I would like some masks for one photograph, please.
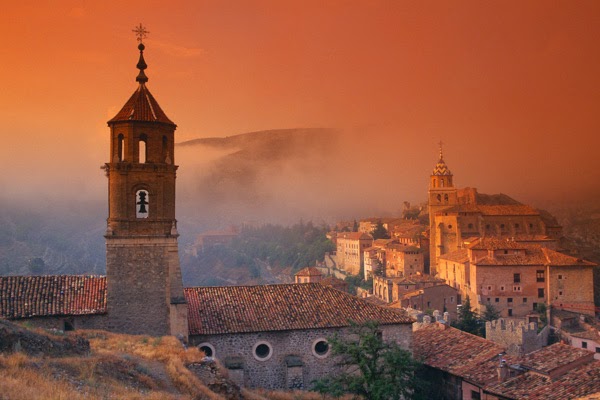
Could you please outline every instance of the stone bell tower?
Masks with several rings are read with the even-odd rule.
[[[175,218],[175,184],[177,167],[174,163],[174,134],[176,126],[165,114],[146,86],[148,79],[144,72],[147,67],[143,55],[145,47],[142,41],[147,32],[141,25],[135,31],[138,36],[140,56],[138,64],[137,89],[116,116],[107,122],[110,129],[110,161],[104,165],[109,185],[109,212],[106,235],[107,257],[106,261],[108,330],[131,334],[166,335],[179,335],[188,336],[187,311],[179,262],[177,222]]]
[[[430,273],[434,276],[437,272],[437,259],[441,254],[441,234],[439,225],[436,221],[435,215],[438,212],[458,204],[457,191],[453,182],[453,175],[447,166],[443,157],[442,144],[440,141],[439,159],[430,177],[430,181],[428,193],[428,209],[430,225]]]

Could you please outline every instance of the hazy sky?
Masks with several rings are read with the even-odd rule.
[[[459,186],[474,186],[487,193],[504,192],[524,200],[560,197],[569,192],[600,194],[600,163],[600,1],[404,1],[398,0],[330,1],[324,0],[218,1],[96,1],[5,1],[0,17],[0,111],[2,130],[0,194],[32,197],[85,196],[105,198],[106,180],[98,167],[108,160],[108,119],[112,118],[136,88],[137,44],[132,29],[141,22],[151,31],[146,43],[148,86],[169,117],[178,124],[177,140],[228,135],[264,129],[306,127],[330,127],[344,130],[346,144],[355,152],[345,162],[349,169],[371,170],[372,187],[406,186],[409,200],[424,200],[428,177],[437,159],[437,141],[444,140],[446,158]],[[357,182],[357,191],[370,187],[367,182]]]

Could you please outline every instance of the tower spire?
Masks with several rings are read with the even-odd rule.
[[[132,30],[136,35],[139,43],[138,48],[140,52],[140,57],[138,62],[136,66],[140,71],[135,80],[141,84],[145,84],[148,80],[147,76],[145,75],[144,70],[148,67],[143,57],[143,53],[145,46],[143,43],[143,39],[145,39],[150,32],[146,30],[146,29],[141,23]]]
[[[443,161],[443,143],[440,139],[439,146],[439,150],[440,160]]]

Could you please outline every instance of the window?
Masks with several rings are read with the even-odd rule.
[[[168,140],[166,136],[163,136],[162,141],[162,155],[163,159],[162,161],[168,164],[170,164],[170,161],[168,153]]]
[[[517,222],[515,225],[516,230],[517,229],[521,228],[520,227],[520,226]]]
[[[136,193],[136,218],[148,218],[149,202],[149,194],[147,190],[138,190]]]
[[[538,303],[534,302],[532,304],[532,309],[535,311],[537,308],[537,304]]]
[[[500,286],[500,291],[504,291],[505,289],[505,287],[504,286]]]
[[[564,279],[563,278],[563,277],[560,273],[558,276],[559,281],[560,280]]]
[[[452,225],[448,225],[448,229],[452,229]]]
[[[582,347],[583,349],[587,349],[588,347],[588,343],[586,341],[582,341]]]
[[[473,229],[473,224],[471,223],[468,224],[468,229]]]
[[[516,273],[512,275],[514,275],[514,283],[520,283],[521,281],[521,275],[520,273]]]
[[[503,231],[505,227],[505,225],[503,224],[501,224],[500,227]]]
[[[255,344],[253,350],[254,357],[259,361],[265,361],[271,358],[272,354],[272,350],[271,346],[268,342],[264,341],[260,341]]]
[[[513,292],[521,292],[521,286],[513,286]]]
[[[533,224],[531,222],[529,225],[529,228],[533,228]]]
[[[314,355],[318,358],[326,358],[329,353],[330,347],[326,339],[324,338],[319,338],[314,341],[312,350]]]
[[[119,134],[118,137],[118,146],[117,150],[118,154],[117,153],[118,159],[118,161],[122,161],[125,159],[124,156],[124,136],[123,134]]]
[[[511,316],[513,316],[513,310],[511,309],[509,309],[507,310],[509,318]]]
[[[495,302],[498,303],[499,302],[499,298],[495,298]]]
[[[147,157],[147,137],[144,133],[140,136],[139,143],[139,153],[138,162],[141,163],[146,163]]]
[[[481,400],[480,393],[477,391],[471,390],[471,400]]]
[[[600,347],[596,347],[595,350],[596,353],[600,353]]]
[[[488,224],[486,224],[485,228],[487,229],[485,230],[490,230],[490,225]]]
[[[527,299],[525,296],[523,299],[523,303],[527,303]]]
[[[545,280],[544,270],[537,270],[536,273],[536,281],[539,282],[544,282]]]
[[[563,291],[561,289],[558,293],[559,296],[562,296],[563,295]]]
[[[507,302],[510,303],[512,303],[513,302],[513,298],[507,298]]]
[[[215,353],[214,347],[209,343],[203,343],[199,345],[198,346],[199,350],[201,350],[205,355],[205,357],[214,357]]]
[[[545,297],[544,292],[544,288],[538,288],[538,298],[543,298]]]

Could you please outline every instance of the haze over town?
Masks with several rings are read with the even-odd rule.
[[[61,1],[57,2],[14,2],[6,5],[0,18],[1,50],[0,81],[4,133],[0,156],[5,173],[0,179],[2,197],[42,209],[57,204],[78,205],[97,202],[103,216],[107,182],[98,167],[108,160],[108,121],[135,87],[137,53],[131,28],[142,21],[150,30],[146,53],[150,89],[159,98],[167,115],[178,124],[176,141],[229,136],[254,131],[291,128],[332,128],[337,133],[314,153],[312,146],[300,147],[290,159],[262,167],[252,190],[264,194],[250,206],[241,200],[223,212],[247,218],[289,220],[396,213],[405,199],[414,203],[424,201],[428,174],[437,160],[437,142],[443,140],[446,158],[459,186],[473,186],[486,193],[504,192],[524,202],[543,205],[550,200],[593,198],[599,191],[600,170],[595,166],[599,143],[600,67],[600,5],[594,1],[549,3],[538,1],[496,4],[473,1],[429,3],[395,2],[248,1],[231,3],[182,1],[175,4],[148,1],[104,2]],[[205,212],[192,206],[202,195],[202,180],[213,162],[226,153],[202,145],[193,151],[178,152],[179,175],[179,217]],[[248,188],[240,184],[229,192],[234,198]]]

